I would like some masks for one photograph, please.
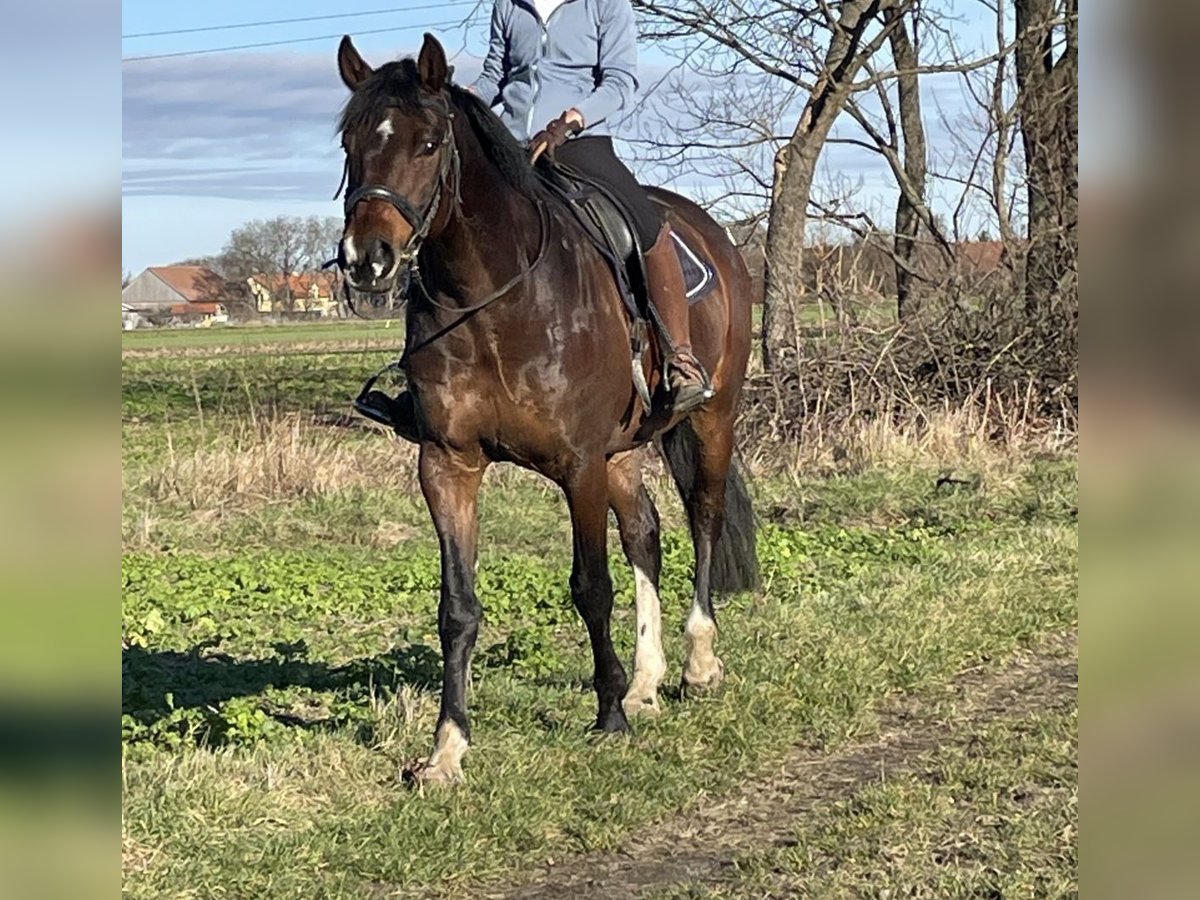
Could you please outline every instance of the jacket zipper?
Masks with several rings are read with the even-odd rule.
[[[548,39],[548,24],[561,9],[574,0],[567,0],[552,11],[544,23],[538,13],[537,16],[541,32],[538,60],[531,67],[531,77],[533,81],[533,94],[528,111],[526,125],[527,137],[533,138],[533,120],[536,103],[540,95],[541,82],[538,76],[539,67],[544,55]]]

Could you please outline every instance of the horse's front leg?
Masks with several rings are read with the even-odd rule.
[[[421,486],[439,538],[441,559],[441,589],[438,622],[444,669],[440,711],[436,731],[434,752],[417,776],[421,782],[446,784],[464,781],[461,760],[469,746],[470,734],[466,703],[466,692],[471,655],[476,641],[482,609],[475,592],[475,569],[478,529],[476,496],[488,461],[480,454],[464,454],[426,443],[421,446],[419,470]]]
[[[614,650],[610,632],[613,592],[606,551],[608,498],[608,483],[605,460],[599,456],[578,468],[564,485],[572,522],[574,555],[571,583],[573,600],[588,630],[594,661],[594,683],[598,700],[597,731],[626,732],[630,729],[621,703],[627,689],[626,674]]]

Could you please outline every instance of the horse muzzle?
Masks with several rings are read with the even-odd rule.
[[[360,247],[353,237],[346,235],[341,244],[338,262],[350,286],[356,290],[367,293],[388,293],[395,289],[401,256],[391,243],[379,237],[371,237]]]

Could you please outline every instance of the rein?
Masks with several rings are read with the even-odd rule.
[[[388,367],[403,368],[412,354],[429,346],[472,316],[500,299],[536,268],[543,259],[549,243],[547,239],[549,230],[548,213],[544,204],[536,203],[539,214],[539,248],[536,256],[531,263],[484,299],[468,307],[447,306],[436,301],[426,289],[415,264],[412,269],[413,279],[428,302],[438,309],[459,314],[458,318],[448,325],[437,330],[434,334],[414,345],[406,347],[399,360]]]

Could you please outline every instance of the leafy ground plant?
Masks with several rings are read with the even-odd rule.
[[[413,794],[397,778],[404,761],[427,752],[437,707],[437,552],[420,499],[399,481],[380,487],[358,477],[410,452],[384,436],[325,421],[340,412],[330,393],[353,388],[368,359],[345,354],[291,355],[278,351],[273,359],[156,357],[126,361],[123,655],[123,771],[125,891],[131,897],[459,895],[550,863],[635,845],[653,824],[749,789],[797,751],[833,756],[887,728],[880,711],[904,697],[936,697],[966,671],[993,668],[1076,625],[1075,464],[1062,458],[993,461],[974,478],[941,479],[944,460],[864,467],[824,476],[756,478],[765,589],[729,599],[718,611],[728,682],[716,696],[682,703],[670,687],[678,678],[692,554],[677,502],[655,481],[664,515],[664,619],[669,671],[661,717],[638,721],[627,739],[599,740],[588,734],[590,653],[567,590],[570,554],[563,507],[554,491],[523,475],[497,469],[484,490],[479,583],[486,616],[472,676],[475,746],[467,758],[469,783],[458,792]],[[1070,707],[1025,725],[1020,717],[972,730],[944,715],[945,745],[906,781],[848,792],[766,855],[738,855],[730,880],[672,886],[684,896],[790,896],[809,891],[808,861],[847,851],[842,893],[869,893],[882,858],[919,819],[929,827],[906,846],[915,862],[978,826],[971,809],[1006,818],[1012,831],[979,831],[981,842],[1011,834],[1021,849],[1058,834],[1045,854],[988,855],[974,876],[947,863],[888,869],[898,889],[965,895],[977,887],[1070,889],[1075,864],[1057,828],[1070,826]],[[236,442],[236,433],[257,434],[254,417],[306,417],[322,448],[362,464],[317,492],[294,492],[285,478],[252,493],[202,470],[190,491],[164,490],[165,476],[185,477],[170,455],[229,444],[237,453],[290,452],[288,442]],[[614,553],[617,647],[626,659],[632,652],[632,577]],[[1037,785],[1038,802],[987,809],[987,796]],[[983,771],[969,749],[975,739],[1001,762]],[[1046,769],[1005,766],[1027,752]],[[978,874],[988,867],[1008,869],[1008,881]],[[946,804],[961,795],[971,810]]]

